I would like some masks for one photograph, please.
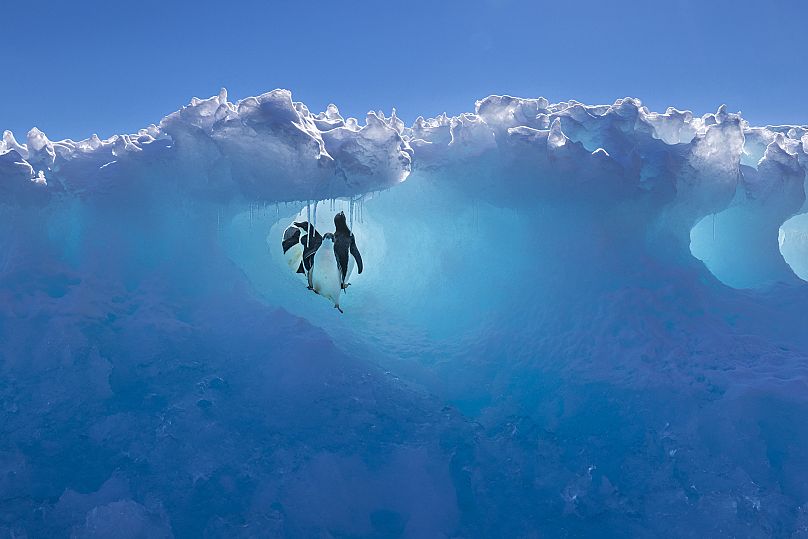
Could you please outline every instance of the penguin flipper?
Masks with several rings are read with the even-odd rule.
[[[363,270],[363,264],[362,259],[360,253],[356,244],[355,238],[353,234],[351,234],[350,252],[353,256],[356,262],[357,268],[357,273],[361,274]]]

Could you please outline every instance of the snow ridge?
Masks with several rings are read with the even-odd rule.
[[[19,143],[10,131],[5,131],[0,146],[0,188],[7,196],[30,188],[30,182],[45,187],[44,178],[51,180],[49,190],[90,193],[101,183],[91,179],[109,173],[108,167],[125,166],[138,170],[159,163],[163,167],[200,172],[195,188],[216,189],[235,184],[237,190],[222,194],[227,197],[239,195],[264,200],[302,200],[314,198],[317,193],[326,192],[333,196],[344,196],[389,186],[405,179],[411,169],[412,151],[401,135],[402,123],[396,118],[370,112],[362,126],[353,118],[343,119],[334,105],[314,116],[303,103],[292,101],[289,90],[277,90],[233,103],[228,101],[226,89],[217,96],[202,100],[193,97],[189,105],[136,133],[117,135],[103,141],[95,135],[82,141],[51,141],[37,127],[28,132],[27,143]]]
[[[573,100],[552,104],[544,98],[528,99],[494,95],[477,102],[474,113],[416,120],[409,128],[394,113],[369,112],[362,126],[355,118],[343,118],[334,104],[314,115],[303,103],[292,101],[291,91],[280,89],[231,103],[224,88],[218,95],[207,99],[192,98],[190,104],[134,134],[121,134],[102,141],[96,135],[84,140],[51,141],[37,127],[28,132],[26,142],[18,142],[10,131],[5,131],[0,145],[0,186],[7,199],[12,192],[34,188],[42,190],[93,191],[92,178],[117,165],[142,167],[159,160],[203,172],[195,187],[236,185],[236,192],[226,193],[265,201],[296,200],[356,195],[389,187],[407,178],[414,166],[435,167],[481,154],[526,139],[556,151],[570,140],[603,161],[610,161],[628,170],[636,167],[637,158],[651,161],[644,151],[657,140],[675,149],[697,173],[738,175],[740,164],[761,170],[772,163],[795,176],[808,170],[808,126],[752,126],[722,105],[717,112],[699,117],[669,107],[664,113],[651,112],[636,98],[619,99],[612,105],[586,105]],[[776,175],[767,175],[763,185],[755,185],[756,193],[778,190]]]

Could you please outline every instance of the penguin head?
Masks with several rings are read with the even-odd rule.
[[[339,213],[335,215],[334,220],[335,226],[337,231],[341,231],[350,232],[349,230],[344,212],[340,211]]]

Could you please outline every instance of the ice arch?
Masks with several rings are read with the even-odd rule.
[[[804,182],[805,174],[796,155],[790,152],[782,135],[778,135],[766,148],[765,153],[756,168],[748,165],[739,165],[740,177],[735,197],[725,210],[704,216],[691,231],[691,253],[705,263],[712,273],[727,285],[737,288],[759,288],[779,282],[795,282],[794,272],[781,253],[782,235],[781,225],[799,211],[805,200]]]

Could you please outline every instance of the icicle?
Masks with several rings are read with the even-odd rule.
[[[350,213],[349,222],[349,227],[353,229],[354,208],[354,201],[353,197],[350,198],[349,209],[349,215]]]
[[[313,221],[312,226],[316,231],[317,221],[317,211],[318,201],[314,200],[314,206],[312,219]]]
[[[307,201],[306,212],[307,210],[307,228],[306,243],[306,247],[308,250],[311,233],[311,208],[310,201]]]

